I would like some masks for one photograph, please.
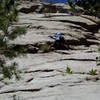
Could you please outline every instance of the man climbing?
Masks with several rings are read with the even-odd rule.
[[[61,37],[61,33],[60,32],[56,32],[58,33],[55,33],[54,37],[55,41],[59,41]]]
[[[54,34],[54,40],[55,38],[53,45],[54,48],[57,49],[63,49],[65,41],[64,38],[60,32],[58,32]]]

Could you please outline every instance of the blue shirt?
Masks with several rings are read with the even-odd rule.
[[[55,33],[55,34],[54,38],[55,36],[55,40],[60,40],[61,34],[62,33],[57,32],[59,33]]]

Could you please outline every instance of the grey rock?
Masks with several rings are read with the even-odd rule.
[[[100,55],[100,53],[96,52],[98,48],[100,37],[98,32],[95,33],[91,32],[90,28],[94,23],[91,21],[87,19],[80,16],[72,16],[68,14],[57,13],[55,14],[50,14],[51,17],[45,17],[44,14],[40,14],[32,13],[26,14],[20,13],[19,18],[19,22],[14,24],[13,27],[16,26],[22,26],[26,25],[28,29],[27,34],[23,36],[19,37],[15,40],[9,42],[13,44],[23,46],[28,49],[27,55],[23,57],[24,56],[21,56],[7,62],[9,64],[15,61],[16,62],[18,63],[18,68],[23,72],[19,75],[21,75],[21,79],[17,82],[14,77],[12,80],[8,80],[6,81],[10,83],[6,86],[3,82],[4,80],[0,82],[0,100],[13,100],[16,96],[16,99],[29,100],[90,100],[88,99],[95,100],[93,99],[98,100],[100,99],[100,77],[99,72],[100,68],[96,64],[96,57]],[[54,43],[54,39],[50,37],[53,37],[55,32],[61,32],[63,35],[65,42],[63,44],[70,47],[70,49],[61,50],[55,49],[48,52],[43,52],[43,50],[49,50],[48,48]],[[97,69],[98,73],[98,75],[93,77],[87,73],[92,69]],[[68,67],[72,70],[72,74],[66,74],[66,68]],[[25,8],[30,9],[33,4],[30,6],[27,4]],[[0,78],[2,79],[2,75]]]

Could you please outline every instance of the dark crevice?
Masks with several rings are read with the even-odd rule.
[[[26,81],[26,82],[30,82],[35,78],[31,78]]]
[[[37,26],[28,25],[27,28],[32,29],[47,29],[47,28],[41,25]]]
[[[57,13],[55,12],[59,11],[59,13],[68,13],[69,11],[69,9],[65,8],[64,8],[61,6],[54,5],[44,4],[40,5],[42,4],[39,5],[38,3],[37,5],[33,5],[29,7],[23,7],[19,9],[19,11],[26,14],[36,12],[37,13],[41,13],[39,14],[44,13]]]
[[[23,7],[24,8],[19,9],[19,12],[25,13],[26,14],[34,12],[38,9],[40,5],[34,5],[28,8],[27,6],[27,8]]]
[[[71,16],[70,14],[62,15],[54,15],[50,14],[49,16],[45,16],[41,18],[48,18],[51,17],[49,18],[54,17],[60,17]]]
[[[29,73],[42,72],[53,72],[55,70],[53,69],[43,69],[45,70],[42,69],[40,70],[30,71],[26,71],[23,73]]]
[[[90,35],[88,34],[83,35],[88,39],[91,39],[98,40],[98,37],[97,37],[92,34]]]
[[[56,51],[56,50],[53,52],[57,53],[66,55],[64,54],[69,55],[73,54],[74,53],[69,53],[65,51],[66,52],[62,51]]]
[[[38,92],[42,89],[40,88],[36,88],[38,89],[27,89],[15,90],[7,90],[9,91],[0,92],[0,94],[12,93],[19,92]]]
[[[85,38],[81,38],[78,40],[73,40],[75,39],[71,40],[65,40],[65,45],[68,46],[79,46],[83,45],[87,47],[89,47],[91,45],[99,45],[100,44],[99,41],[89,41]],[[96,40],[96,39],[95,38],[95,40]],[[71,50],[71,47],[70,48]],[[72,47],[72,49],[73,49],[73,48]]]
[[[25,50],[25,53],[33,53],[31,54],[40,53],[44,53],[51,52],[55,50],[75,50],[74,46],[75,47],[83,45],[87,47],[89,47],[91,45],[99,45],[100,43],[99,41],[95,36],[91,35],[85,35],[84,34],[85,38],[81,38],[76,40],[74,39],[69,40],[71,39],[65,39],[63,36],[61,40],[54,42],[52,41],[51,43],[50,41],[44,42],[40,42],[33,44],[23,44],[25,45],[21,44],[16,44],[15,46],[15,43],[13,48],[16,50],[19,50],[19,47],[21,50],[21,48]]]
[[[23,45],[21,44],[17,44],[15,45],[14,43],[14,49],[16,49],[21,48],[25,50],[25,53],[33,53],[33,54],[38,52],[39,49],[32,44],[27,44]]]
[[[94,59],[82,59],[70,58],[64,58],[66,59],[61,59],[49,61],[37,64],[28,65],[31,66],[37,66],[42,65],[46,63],[51,63],[59,61],[65,61],[67,60],[70,61],[68,60],[73,61],[88,61],[86,62],[91,61],[92,62],[93,61],[97,61]],[[41,70],[31,71],[27,71],[24,73],[35,72],[48,72],[49,69],[45,70]],[[49,73],[50,71],[54,71],[54,69],[50,69]]]
[[[72,84],[67,86],[72,87],[81,85],[83,84]]]
[[[51,75],[49,76],[43,76],[39,78],[46,78],[55,77],[57,75]]]
[[[62,84],[57,84],[48,86],[47,87],[53,88],[57,86],[60,86]]]
[[[82,30],[83,31],[87,31],[85,29],[79,26],[75,26],[69,25],[70,28],[75,29]]]
[[[91,25],[89,25],[84,22],[79,22],[68,20],[58,20],[61,22],[69,23],[73,24],[78,25],[87,30],[87,32],[98,33],[99,29],[100,29],[100,25],[95,24]]]
[[[85,80],[88,81],[92,81],[96,82],[96,81],[100,80],[100,77],[96,76],[92,77],[86,77]]]
[[[72,74],[80,74],[85,75],[83,74],[88,74],[90,73],[82,72],[72,72]]]
[[[76,84],[77,83],[82,83],[84,81],[81,80],[79,81],[72,82]]]
[[[81,59],[71,58],[68,58],[64,59],[60,59],[56,61],[60,61],[69,60],[78,61],[97,61],[94,59]]]
[[[81,84],[85,81],[83,80],[78,80],[80,81],[70,82],[61,82],[65,84],[71,84],[67,86],[71,87],[81,85],[83,85]]]
[[[72,84],[71,83],[75,84],[84,82],[84,80],[78,80],[80,81],[70,82],[71,81],[67,82],[69,81],[63,82],[61,82],[65,84],[66,83],[70,84],[68,83]]]
[[[62,75],[60,74],[54,74],[56,75],[45,76],[39,77],[42,78],[49,78],[54,77],[58,75]]]
[[[68,20],[61,20],[47,19],[43,20],[39,19],[33,19],[31,20],[44,21],[54,21],[58,22],[69,23],[80,26],[82,28],[80,29],[85,29],[86,32],[97,33],[98,33],[99,29],[100,29],[100,25],[95,24],[91,25],[88,25],[88,24],[84,22],[80,22]],[[71,27],[73,27],[72,25]],[[79,28],[78,26],[77,28]]]
[[[37,92],[41,90],[41,88],[37,89],[25,89],[19,91],[26,92]]]

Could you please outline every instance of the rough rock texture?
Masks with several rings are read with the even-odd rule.
[[[18,82],[14,79],[10,80],[5,80],[0,82],[0,100],[90,100],[88,99],[95,100],[93,99],[98,100],[100,99],[100,77],[99,72],[100,74],[100,66],[96,66],[96,57],[100,55],[97,51],[100,41],[99,28],[94,23],[87,19],[79,16],[72,16],[68,14],[60,14],[62,13],[50,14],[49,16],[42,14],[32,14],[34,13],[26,14],[20,13],[19,18],[19,22],[13,25],[13,26],[17,25],[18,26],[27,26],[28,30],[27,34],[23,36],[19,37],[14,41],[10,42],[17,45],[25,46],[25,48],[28,48],[28,53],[26,56],[22,57],[15,58],[13,61],[16,61],[19,65],[18,68],[22,71],[21,76],[21,78]],[[54,41],[52,38],[55,32],[60,32],[62,33],[65,40],[64,46],[68,46],[68,49],[61,49],[59,50],[55,48],[52,48],[55,50],[49,50],[48,48],[51,46]],[[98,75],[94,76],[89,75],[89,71],[93,68],[98,70]],[[67,73],[66,75],[66,69],[67,65],[72,70],[72,74],[68,75]],[[43,52],[48,49],[48,53]],[[5,85],[6,81],[7,81],[8,85]],[[9,62],[7,63],[11,63],[12,61],[7,61]]]
[[[30,3],[29,1],[25,2],[26,1],[21,1],[22,4],[18,6],[18,9],[20,12],[28,14],[29,13],[49,13],[47,12],[52,13],[57,13],[55,12],[64,13],[68,13],[69,11],[69,6],[68,5],[60,4],[56,4],[42,3],[44,2],[38,3],[40,1],[32,2]],[[82,12],[81,8],[80,11],[81,12]]]

